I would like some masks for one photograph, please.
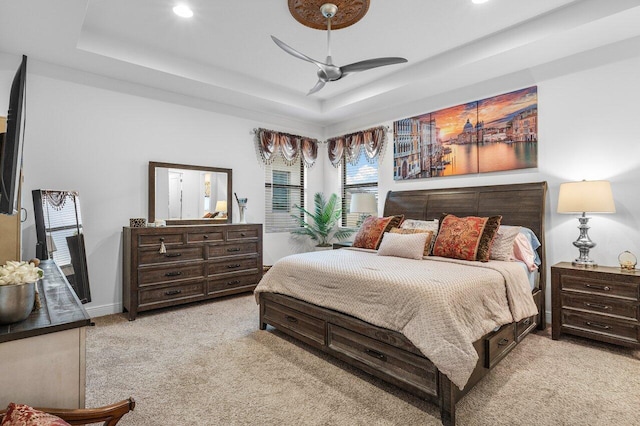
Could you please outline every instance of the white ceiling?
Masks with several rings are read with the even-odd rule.
[[[329,83],[317,94],[305,96],[317,80],[315,66],[286,54],[271,41],[270,34],[309,56],[321,60],[326,56],[326,32],[305,27],[290,15],[286,0],[183,0],[194,10],[194,18],[178,18],[171,10],[178,0],[1,0],[0,5],[0,51],[12,54],[27,54],[31,61],[83,71],[227,106],[240,116],[244,112],[272,117],[279,116],[321,126],[327,126],[382,109],[553,62],[569,56],[640,36],[640,0],[492,0],[479,6],[467,0],[373,0],[365,17],[353,26],[332,32],[332,57],[338,65],[384,56],[406,57],[409,62],[350,75],[340,81]]]

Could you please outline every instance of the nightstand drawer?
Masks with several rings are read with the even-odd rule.
[[[638,301],[638,285],[633,283],[629,283],[610,280],[601,280],[565,274],[561,276],[561,290],[577,291],[580,292],[598,294],[614,297],[618,297]]]
[[[604,297],[597,295],[580,294],[565,292],[561,292],[561,298],[562,308],[567,308],[620,317],[626,319],[638,321],[638,304],[634,302],[612,298]]]
[[[630,323],[626,321],[619,320],[601,315],[582,313],[578,313],[566,310],[562,312],[562,327],[577,329],[599,335],[603,335],[608,337],[622,340],[628,342],[638,343],[638,328],[637,324]]]

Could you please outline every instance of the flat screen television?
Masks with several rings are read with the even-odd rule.
[[[7,129],[0,142],[0,214],[12,215],[17,213],[19,193],[20,177],[22,162],[23,113],[25,100],[27,57],[23,55],[21,63],[12,82],[6,125]]]

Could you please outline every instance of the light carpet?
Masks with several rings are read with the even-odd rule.
[[[96,407],[131,397],[136,399],[136,410],[122,418],[121,425],[440,425],[439,411],[436,407],[269,328],[266,332],[258,330],[258,307],[252,294],[141,314],[131,323],[122,314],[95,318],[96,327],[89,327],[87,335],[87,374],[86,407]],[[566,336],[558,341],[552,341],[547,331],[529,336],[492,370],[457,406],[457,425],[640,425],[640,352]]]

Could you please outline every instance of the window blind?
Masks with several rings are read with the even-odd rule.
[[[299,210],[292,207],[295,204],[300,206],[304,206],[304,167],[299,157],[293,165],[287,165],[279,155],[271,164],[265,166],[265,232],[269,233],[282,232],[288,232],[293,229],[298,227],[297,222],[290,216],[294,214],[301,216]]]
[[[356,227],[360,218],[361,213],[350,213],[351,195],[355,193],[373,193],[377,203],[378,197],[378,156],[368,162],[363,149],[358,159],[357,163],[353,165],[346,161],[343,161],[342,170],[342,226],[349,227]]]

